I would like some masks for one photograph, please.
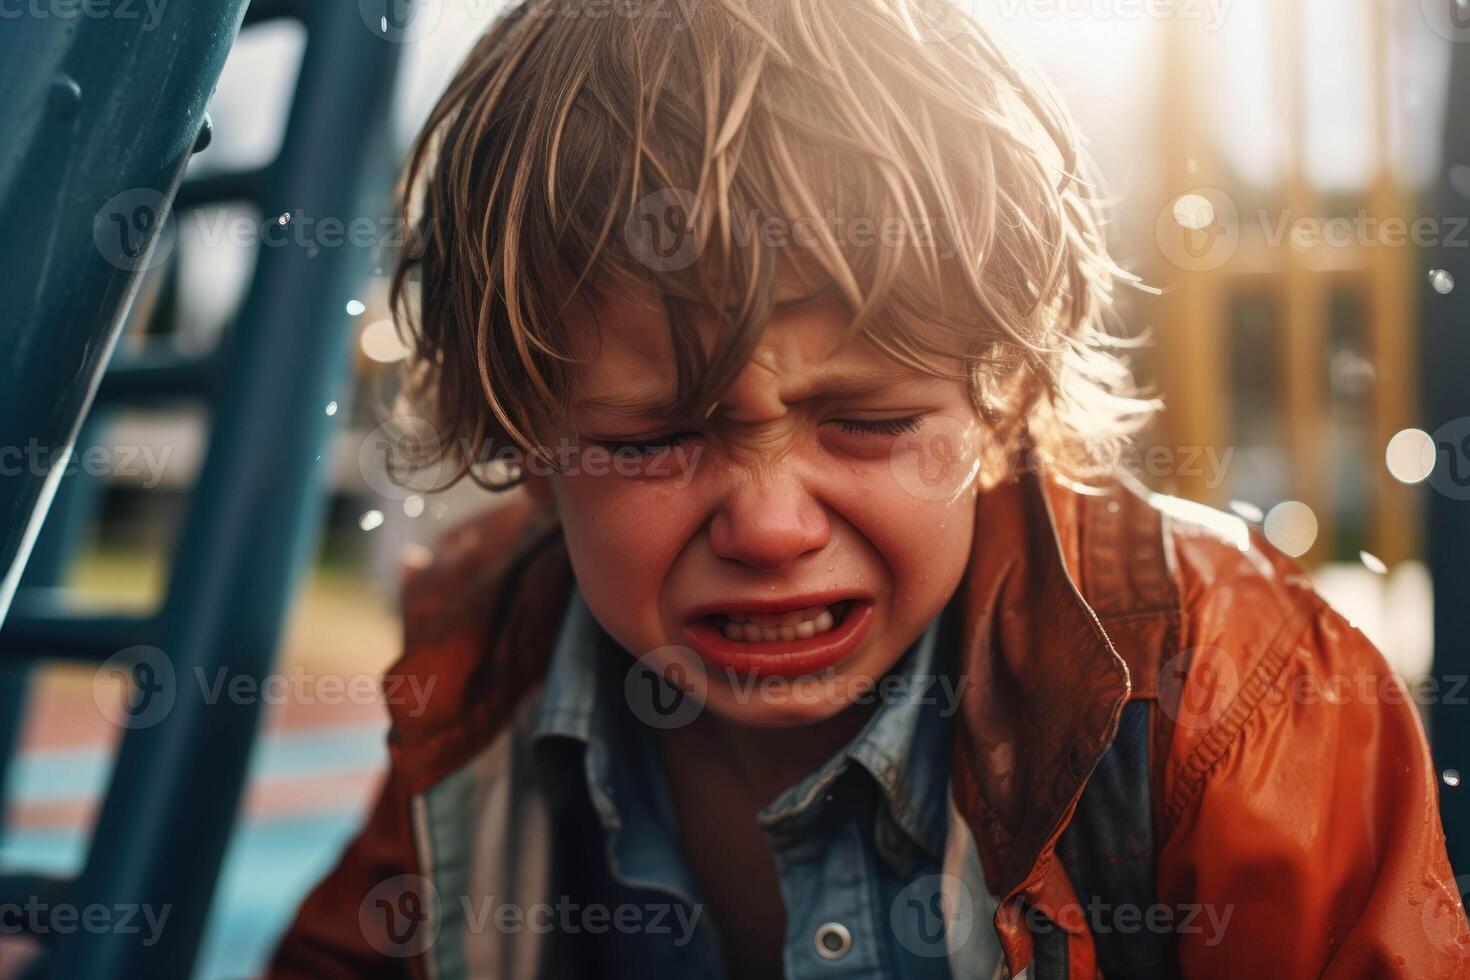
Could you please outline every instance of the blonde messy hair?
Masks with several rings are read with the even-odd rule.
[[[490,451],[513,443],[535,452],[537,419],[565,416],[575,367],[561,313],[575,295],[597,298],[617,282],[645,285],[663,300],[676,359],[677,414],[699,418],[743,367],[776,303],[778,279],[819,277],[839,290],[853,314],[851,323],[902,365],[965,380],[1004,460],[1028,443],[1044,463],[1074,473],[1109,462],[1154,406],[1137,396],[1109,329],[1111,288],[1122,274],[1107,256],[1095,188],[1073,124],[1049,88],[975,22],[944,0],[622,0],[526,0],[495,23],[475,47],[434,109],[412,153],[402,189],[411,243],[394,274],[391,301],[412,342],[407,394],[423,403],[440,437],[434,453],[454,483]],[[713,319],[717,341],[707,350],[693,327],[697,316]],[[771,220],[803,233],[768,241]]]

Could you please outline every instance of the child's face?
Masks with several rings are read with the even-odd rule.
[[[764,726],[811,723],[835,715],[884,675],[953,594],[963,574],[972,540],[980,426],[963,382],[938,378],[899,365],[863,338],[842,343],[850,315],[834,294],[779,306],[738,378],[708,418],[677,420],[606,400],[673,395],[674,360],[662,311],[650,297],[624,290],[590,314],[584,305],[570,314],[580,364],[574,388],[573,417],[581,438],[555,431],[578,447],[572,470],[548,477],[579,585],[593,615],[623,648],[663,665],[680,658],[710,709],[731,720]],[[545,494],[547,477],[531,477],[533,492]],[[605,444],[618,451],[609,463]]]

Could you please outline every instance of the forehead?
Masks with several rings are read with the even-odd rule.
[[[594,293],[580,292],[564,313],[564,320],[574,355],[580,360],[592,362],[609,357],[671,362],[673,350],[666,313],[656,292],[650,287],[620,283],[601,287]],[[848,321],[847,311],[835,297],[831,303],[818,303],[837,291],[827,283],[814,284],[783,275],[776,284],[775,309],[770,325],[780,327],[792,312],[821,310],[822,317],[804,317],[805,333],[834,332],[839,334]],[[717,339],[712,316],[694,316],[694,326],[707,353],[711,351]]]
[[[653,292],[622,286],[595,300],[577,301],[566,320],[576,365],[573,398],[574,407],[631,411],[673,394],[674,351],[664,310]],[[778,293],[777,309],[757,340],[751,359],[787,384],[801,388],[805,382],[829,380],[834,374],[859,373],[866,376],[912,376],[916,373],[895,363],[865,336],[848,337],[851,314],[834,290],[820,289],[806,294],[794,287]],[[711,318],[696,317],[695,328],[706,351],[712,350],[716,339]]]

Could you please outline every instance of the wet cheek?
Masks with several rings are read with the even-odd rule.
[[[895,603],[902,607],[910,604],[929,605],[945,592],[953,588],[966,563],[973,536],[974,495],[951,500],[927,500],[910,493],[892,481],[875,480],[868,483],[863,494],[850,496],[843,515],[878,553],[891,575]]]
[[[597,619],[626,647],[659,645],[659,598],[669,571],[688,540],[688,534],[682,529],[688,522],[679,519],[681,503],[676,496],[628,481],[587,479],[580,483],[570,478],[558,486],[557,501],[579,587]]]

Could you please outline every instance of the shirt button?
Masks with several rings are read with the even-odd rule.
[[[815,948],[820,957],[827,960],[841,959],[850,951],[852,944],[851,934],[845,926],[836,922],[822,924],[817,930],[815,936]]]

